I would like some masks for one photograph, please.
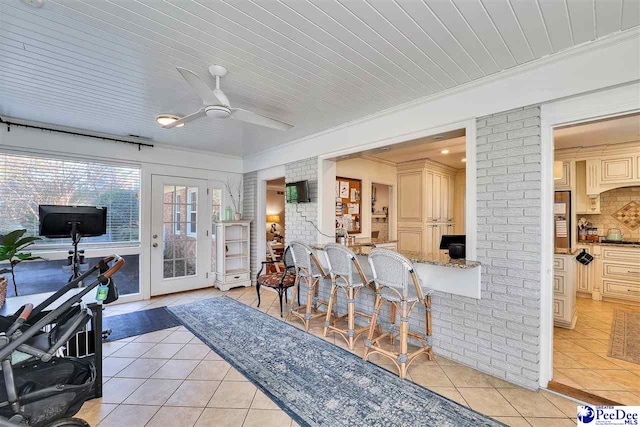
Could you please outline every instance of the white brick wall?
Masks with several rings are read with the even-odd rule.
[[[482,291],[480,300],[439,292],[435,293],[432,300],[433,330],[432,341],[434,352],[508,381],[533,389],[538,387],[539,368],[540,300],[540,197],[541,193],[540,164],[540,109],[535,105],[477,119],[477,170],[478,260],[482,262]],[[295,204],[286,206],[287,241],[298,240],[314,242],[316,238],[315,230],[294,212]],[[315,158],[286,165],[286,182],[304,179],[317,180],[317,162]],[[371,312],[373,308],[373,293],[365,288],[358,297],[357,310]],[[417,307],[410,319],[411,330],[425,331],[425,315],[423,307]],[[304,211],[309,219],[317,220],[317,185],[314,180],[312,202]],[[324,280],[320,289],[320,299],[327,299],[330,284]],[[338,305],[340,314],[345,314],[344,296]],[[386,321],[389,315],[384,311],[380,319]]]
[[[258,240],[257,227],[257,219],[259,216],[257,213],[257,172],[253,172],[245,173],[243,176],[243,205],[242,207],[243,219],[248,219],[252,220],[250,227],[250,256],[251,278],[253,284],[255,284],[256,276],[258,269],[257,238]],[[261,218],[265,218],[263,214]]]
[[[308,180],[309,189],[310,203],[285,204],[285,239],[287,244],[293,241],[300,241],[314,244],[317,240],[317,231],[313,224],[317,225],[318,219],[318,161],[316,157],[286,164],[285,167],[285,182],[287,183]]]

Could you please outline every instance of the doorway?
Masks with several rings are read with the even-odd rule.
[[[371,183],[371,237],[372,241],[388,241],[390,238],[390,211],[392,190],[392,186],[378,183]]]
[[[151,269],[151,295],[153,296],[196,289],[208,286],[209,282],[211,244],[209,236],[209,206],[207,202],[207,181],[203,180],[159,175],[152,175]]]
[[[267,260],[272,260],[277,261],[281,260],[285,246],[285,177],[274,179],[266,182],[266,206],[265,243],[266,251],[265,255]]]

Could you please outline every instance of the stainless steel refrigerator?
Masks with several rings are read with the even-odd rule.
[[[572,231],[571,220],[571,191],[555,191],[554,204],[554,238],[556,251],[569,251],[571,248],[571,235]]]

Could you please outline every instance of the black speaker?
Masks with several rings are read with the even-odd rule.
[[[465,244],[457,243],[453,243],[448,246],[449,257],[452,259],[464,259],[466,256]]]

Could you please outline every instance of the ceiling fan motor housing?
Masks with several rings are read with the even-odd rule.
[[[218,119],[226,119],[230,117],[231,113],[230,109],[224,106],[208,106],[206,107],[205,108],[205,112],[208,117],[210,117]]]

